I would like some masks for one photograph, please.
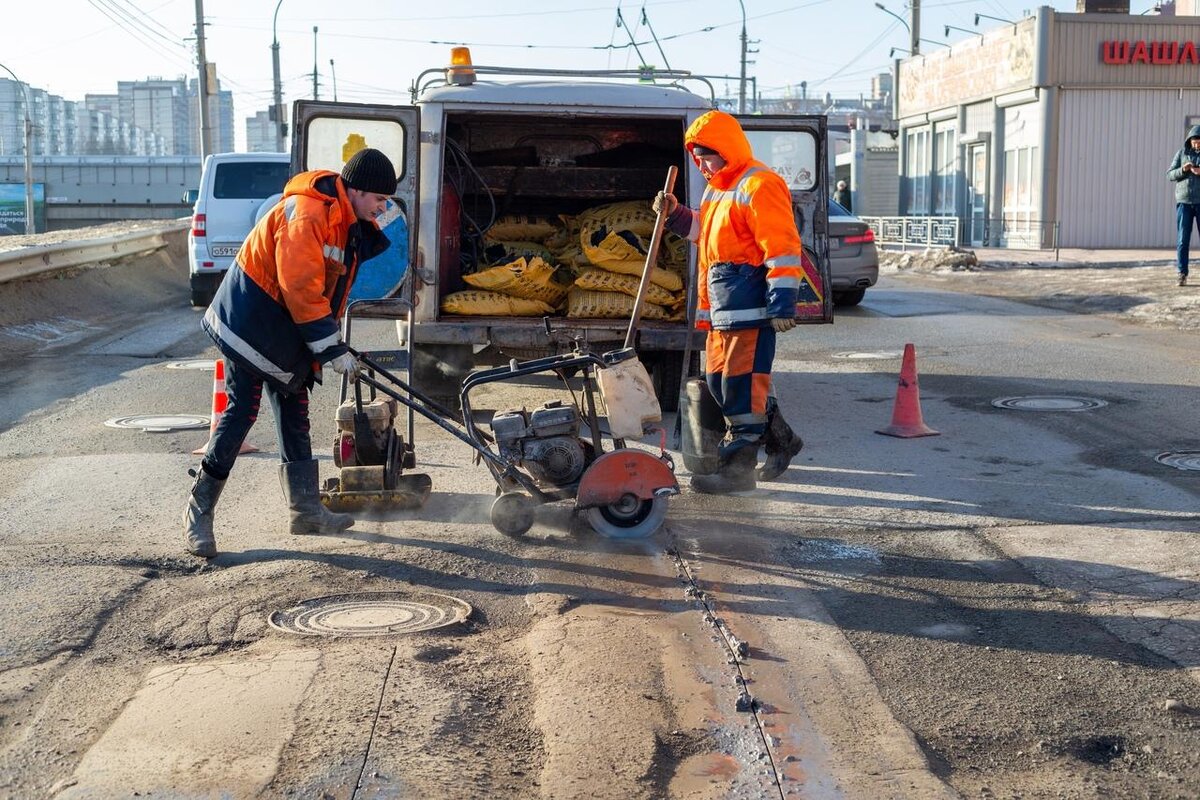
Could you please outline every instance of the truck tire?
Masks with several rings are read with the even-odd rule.
[[[471,345],[425,344],[416,343],[413,352],[413,375],[414,387],[428,395],[437,402],[451,410],[458,410],[462,380],[475,368]]]
[[[223,273],[218,274],[194,274],[190,276],[190,305],[197,308],[207,308],[211,303],[223,277]]]
[[[662,411],[666,413],[676,412],[679,406],[680,386],[683,373],[683,353],[679,351],[651,351],[643,354],[642,359],[647,368]],[[691,354],[690,375],[699,375],[700,353],[694,349]]]
[[[835,307],[850,307],[858,305],[864,298],[866,289],[862,288],[844,291],[835,291],[833,295],[833,300]]]

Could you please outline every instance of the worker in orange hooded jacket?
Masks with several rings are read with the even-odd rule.
[[[312,457],[307,398],[314,382],[320,382],[322,363],[353,381],[361,368],[341,338],[339,320],[361,263],[387,249],[389,243],[375,221],[397,188],[397,177],[391,160],[382,151],[366,148],[351,156],[340,174],[322,170],[300,173],[289,180],[279,203],[261,219],[244,242],[201,323],[224,356],[227,405],[209,443],[190,494],[184,520],[187,552],[209,559],[216,555],[212,513],[244,440],[257,417],[264,385],[273,407],[281,453],[280,481],[290,510],[291,534],[337,533],[353,525],[352,516],[330,512],[320,503],[317,461]]]
[[[759,445],[766,444],[767,462],[756,472],[759,479],[770,480],[782,474],[803,443],[783,419],[771,390],[771,373],[777,334],[794,328],[796,301],[818,299],[819,278],[805,270],[800,235],[796,226],[790,191],[782,178],[754,157],[749,141],[735,118],[721,111],[709,111],[694,121],[685,134],[685,147],[707,182],[698,213],[680,204],[674,196],[660,191],[654,202],[654,211],[668,214],[667,229],[696,243],[698,250],[698,298],[697,327],[709,330],[706,342],[706,382],[724,412],[728,440],[721,446],[720,467],[714,475],[694,475],[691,486],[702,493],[723,493],[754,489]]]

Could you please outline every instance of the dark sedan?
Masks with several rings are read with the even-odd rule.
[[[844,307],[857,305],[864,297],[866,290],[877,282],[879,271],[879,258],[873,233],[868,225],[836,202],[831,199],[828,206],[830,267],[834,305]]]

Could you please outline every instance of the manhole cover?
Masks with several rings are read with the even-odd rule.
[[[134,415],[109,419],[104,424],[109,427],[138,430],[149,432],[169,432],[179,430],[201,429],[210,427],[210,417],[190,414],[148,414],[146,415]]]
[[[470,605],[456,598],[432,593],[403,593],[382,592],[333,595],[305,600],[290,608],[273,613],[268,620],[271,626],[285,632],[305,635],[359,637],[394,635],[430,630],[458,623],[467,619],[473,610]]]
[[[192,360],[173,361],[166,364],[167,369],[211,371],[215,370],[215,363],[213,360],[198,359]]]
[[[843,352],[834,354],[832,358],[852,360],[875,360],[898,359],[902,357],[902,353],[898,351],[872,351],[868,352]]]
[[[1200,471],[1200,451],[1172,451],[1159,454],[1155,459],[1159,463],[1182,470],[1196,471]]]
[[[1107,401],[1094,398],[1067,396],[1025,396],[1000,398],[992,401],[994,407],[1013,410],[1032,411],[1085,411],[1107,406]]]

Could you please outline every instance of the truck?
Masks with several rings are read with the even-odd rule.
[[[696,209],[705,183],[684,152],[684,133],[695,119],[716,106],[715,90],[707,79],[685,71],[639,70],[591,71],[473,65],[465,48],[455,48],[449,66],[423,71],[412,84],[410,105],[394,105],[300,100],[293,104],[292,170],[339,169],[360,146],[378,147],[394,159],[399,179],[394,200],[407,224],[409,264],[402,280],[386,293],[411,301],[412,313],[396,323],[401,344],[412,336],[415,383],[432,395],[454,396],[463,377],[476,367],[570,351],[581,340],[597,351],[623,343],[629,319],[451,314],[442,309],[445,298],[466,288],[463,278],[480,269],[488,230],[499,219],[564,220],[602,204],[639,200],[647,210],[672,165],[678,168],[677,198]],[[806,255],[820,270],[819,301],[797,305],[803,322],[832,322],[828,251],[826,119],[821,115],[767,116],[739,116],[757,157],[787,180]],[[664,411],[676,410],[683,373],[696,374],[705,333],[690,328],[681,312],[670,319],[641,319],[634,343],[652,378]],[[687,246],[684,288],[694,308],[695,250]]]

